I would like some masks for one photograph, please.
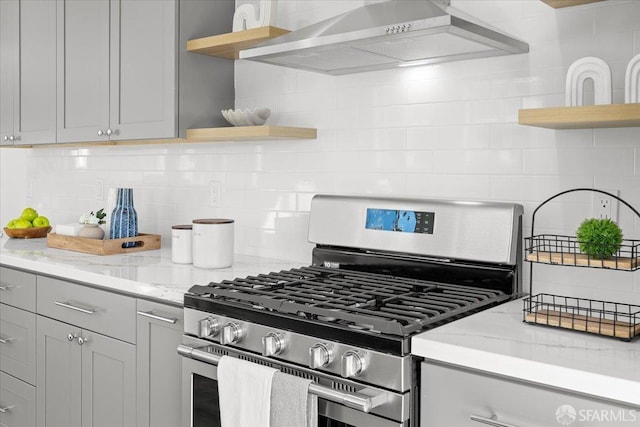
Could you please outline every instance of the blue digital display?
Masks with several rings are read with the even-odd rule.
[[[391,231],[400,232],[429,234],[433,234],[435,214],[434,212],[425,212],[405,210],[377,209],[369,208],[367,210],[365,229],[374,230]]]

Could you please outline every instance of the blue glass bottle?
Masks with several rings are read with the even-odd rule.
[[[117,188],[117,203],[111,215],[110,231],[109,238],[115,239],[138,236],[137,214],[134,208],[133,201],[133,188]],[[127,242],[122,245],[123,248],[135,247],[135,242]]]

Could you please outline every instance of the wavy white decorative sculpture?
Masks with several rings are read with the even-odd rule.
[[[628,65],[626,70],[625,81],[625,103],[640,103],[640,53],[632,58]]]
[[[612,100],[612,82],[610,66],[600,58],[592,57],[584,57],[574,62],[570,67],[567,74],[566,83],[566,106],[583,106],[583,98],[584,84],[587,79],[592,79],[594,86],[594,102],[596,105],[611,104]]]
[[[260,5],[259,16],[257,16],[254,5],[247,3],[243,4],[236,9],[233,19],[233,31],[235,32],[265,26],[270,26],[274,24],[277,13],[277,0],[260,0]]]

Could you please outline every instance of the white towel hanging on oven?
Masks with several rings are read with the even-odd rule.
[[[217,371],[221,421],[221,427],[256,427],[269,426],[271,391],[273,377],[276,369],[271,368],[228,356],[223,356],[218,363]]]
[[[309,393],[309,386],[312,382],[311,380],[298,377],[280,372],[276,372],[273,377],[271,399],[271,404],[270,427],[318,427],[318,417],[317,396],[313,395]]]

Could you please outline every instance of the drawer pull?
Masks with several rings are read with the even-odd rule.
[[[495,427],[517,427],[517,426],[498,421],[497,417],[498,416],[494,415],[489,418],[484,417],[475,415],[471,415],[470,418],[473,421],[483,424],[489,425]]]
[[[11,409],[15,407],[15,405],[11,405],[13,406],[4,407],[0,407],[0,413],[6,413],[10,411]]]
[[[6,291],[10,290],[13,286],[5,285],[0,285],[0,291]]]
[[[69,303],[69,302],[65,303],[57,301],[54,301],[54,304],[62,307],[80,312],[86,314],[91,315],[95,314],[96,310],[92,309],[87,309],[75,306]]]
[[[15,340],[15,338],[0,338],[0,344],[6,344],[10,343],[10,342]]]
[[[178,319],[176,318],[169,318],[156,315],[151,312],[149,312],[137,311],[137,314],[146,317],[168,323],[172,324],[176,324]]]

